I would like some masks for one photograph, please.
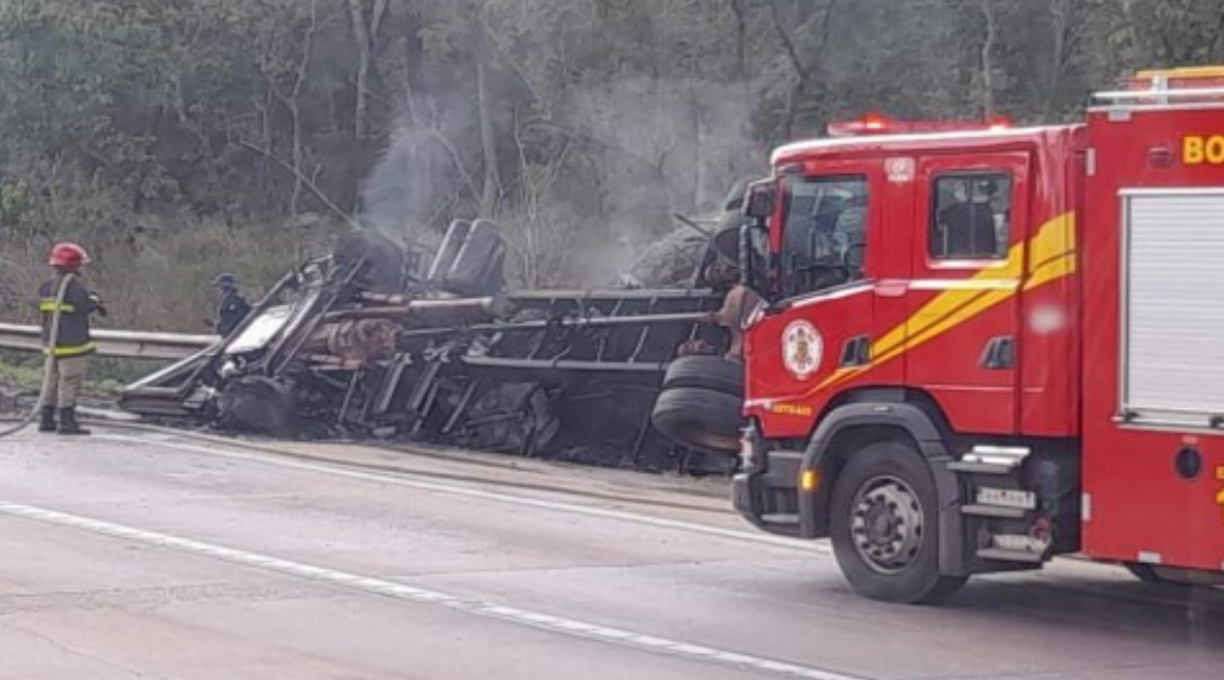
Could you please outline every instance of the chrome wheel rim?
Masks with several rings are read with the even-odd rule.
[[[860,556],[872,569],[884,574],[894,574],[903,570],[915,561],[922,544],[924,533],[923,510],[917,495],[905,481],[889,476],[871,478],[864,483],[856,495],[852,506],[850,527],[851,539]]]

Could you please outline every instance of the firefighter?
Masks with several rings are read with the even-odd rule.
[[[237,278],[232,273],[222,273],[214,279],[212,283],[213,287],[219,289],[222,297],[219,305],[215,327],[216,333],[225,338],[239,326],[251,311],[251,306],[239,291]]]
[[[79,425],[76,418],[76,400],[84,380],[88,358],[96,349],[90,338],[90,317],[94,312],[106,317],[107,311],[99,295],[87,289],[81,277],[81,270],[90,260],[84,248],[78,244],[66,241],[55,244],[49,255],[49,264],[55,271],[54,277],[42,284],[39,290],[44,350],[54,359],[48,364],[50,373],[45,382],[39,432],[58,432],[63,435],[89,435],[89,431]],[[59,321],[54,345],[51,341],[51,328],[58,311]],[[62,285],[64,290],[62,303],[57,299]]]
[[[993,180],[984,178],[962,181],[953,193],[954,202],[939,213],[938,220],[938,230],[932,235],[938,237],[940,242],[932,244],[934,252],[944,257],[979,258],[990,258],[998,255],[998,241],[991,202],[997,193],[997,185]]]

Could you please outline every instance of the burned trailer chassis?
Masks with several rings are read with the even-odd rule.
[[[282,437],[317,438],[339,436],[420,441],[640,469],[727,472],[734,461],[729,457],[708,456],[678,448],[652,429],[650,412],[669,362],[679,353],[720,353],[729,346],[728,332],[711,321],[723,298],[713,290],[536,291],[484,298],[372,293],[353,282],[359,265],[328,272],[306,268],[278,284],[276,291],[298,287],[302,293],[277,337],[255,354],[234,359],[229,351],[251,322],[270,307],[270,294],[247,322],[217,347],[126,388],[120,406],[143,415],[208,421],[219,428],[261,432]],[[344,327],[356,335],[394,323],[394,347],[336,349],[336,330]]]
[[[515,295],[508,299],[511,320],[452,327],[407,329],[398,334],[402,350],[385,360],[357,363],[309,354],[298,358],[297,392],[309,394],[308,421],[349,435],[390,437],[466,446],[527,456],[564,457],[610,465],[652,469],[678,468],[719,469],[731,462],[677,449],[652,430],[650,412],[668,364],[680,346],[708,351],[725,346],[724,332],[709,322],[721,299],[711,291],[659,291],[550,292]]]

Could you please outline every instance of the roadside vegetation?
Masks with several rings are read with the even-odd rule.
[[[479,215],[500,221],[511,247],[511,268],[519,286],[586,284],[611,280],[640,249],[674,227],[673,214],[699,215],[714,208],[735,179],[763,171],[770,145],[820,133],[827,121],[875,111],[906,117],[1011,117],[1023,123],[1076,117],[1092,88],[1111,85],[1138,67],[1224,62],[1221,0],[251,0],[0,0],[0,319],[33,320],[30,294],[43,272],[40,262],[53,238],[77,237],[95,254],[94,283],[110,300],[112,326],[200,333],[213,307],[206,281],[219,271],[234,271],[256,295],[290,265],[356,224],[428,246],[452,218]]]
[[[165,365],[167,362],[159,361],[95,358],[90,364],[85,387],[87,395],[105,399],[116,396],[124,385]],[[19,393],[35,393],[40,389],[43,378],[43,359],[36,353],[0,350],[0,391],[10,396]]]

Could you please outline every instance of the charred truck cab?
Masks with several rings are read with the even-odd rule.
[[[733,484],[735,507],[764,531],[801,538],[830,538],[839,564],[853,587],[866,596],[889,601],[930,602],[948,596],[973,574],[1037,568],[1054,556],[1074,552],[1125,565],[1142,578],[1219,582],[1224,568],[1224,295],[1224,69],[1141,73],[1126,91],[1099,94],[1084,124],[1015,128],[1000,122],[968,125],[890,121],[877,116],[830,127],[831,138],[786,145],[772,155],[773,177],[751,186],[744,208],[768,236],[768,256],[756,284],[766,301],[744,323],[745,394],[742,467]]]

